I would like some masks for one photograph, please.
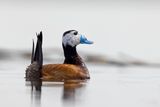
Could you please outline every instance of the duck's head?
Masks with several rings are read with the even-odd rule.
[[[74,30],[71,30],[64,32],[62,40],[62,43],[65,47],[69,45],[69,46],[74,47],[80,44],[93,44],[93,42],[89,40],[83,35],[78,33],[78,31]]]

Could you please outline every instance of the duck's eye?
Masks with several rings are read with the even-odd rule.
[[[75,35],[76,35],[79,33],[77,32],[72,33]]]

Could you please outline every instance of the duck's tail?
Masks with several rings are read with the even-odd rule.
[[[36,48],[35,50],[34,40],[33,43],[32,50],[31,63],[26,70],[26,81],[30,81],[31,82],[32,90],[35,85],[36,90],[41,90],[42,83],[41,76],[42,78],[42,73],[41,69],[42,71],[43,59],[42,44],[43,36],[41,31],[38,35],[37,33],[37,41]]]
[[[41,31],[37,36],[37,41],[35,53],[34,52],[34,47],[33,45],[32,54],[32,59],[33,57],[32,61],[34,62],[37,62],[40,66],[41,68],[43,64],[43,57],[42,46],[42,42],[43,36]],[[33,43],[34,45],[34,42]]]

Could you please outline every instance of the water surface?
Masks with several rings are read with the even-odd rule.
[[[5,67],[0,67],[0,85],[1,83],[0,92],[0,97],[1,101],[0,105],[6,107],[14,106],[17,107],[47,107],[51,106],[60,107],[91,107],[91,106],[95,107],[99,106],[122,107],[160,107],[160,68],[131,67],[127,67],[105,66],[96,66],[93,64],[89,64],[88,66],[91,75],[91,79],[85,83],[77,85],[76,87],[72,87],[65,85],[64,87],[63,83],[43,83],[42,90],[41,92],[31,91],[30,84],[25,82],[24,76],[24,72],[26,65],[30,62],[26,62],[19,60],[15,61],[5,61],[0,63]]]

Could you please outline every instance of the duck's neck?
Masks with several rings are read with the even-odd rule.
[[[74,47],[68,45],[66,46],[63,45],[64,54],[65,60],[64,59],[64,64],[72,64],[81,66],[85,66],[84,61],[83,63],[82,59],[78,54],[76,48],[76,46]]]

